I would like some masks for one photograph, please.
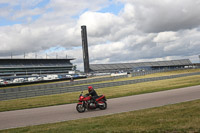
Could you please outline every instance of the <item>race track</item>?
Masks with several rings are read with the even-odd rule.
[[[56,122],[72,120],[84,118],[93,117],[112,114],[137,110],[154,107],[182,102],[200,99],[200,86],[192,86],[194,87],[189,87],[178,89],[166,91],[151,93],[125,97],[120,98],[108,99],[107,104],[108,102],[108,108],[105,110],[100,110],[98,109],[94,111],[87,111],[84,113],[78,113],[75,108],[77,104],[70,104],[55,106],[38,108],[21,110],[14,111],[0,112],[0,129],[6,129],[11,128],[28,126],[33,125],[37,125],[47,123],[52,123]]]

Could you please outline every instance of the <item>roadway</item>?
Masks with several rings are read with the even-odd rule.
[[[149,108],[172,104],[188,101],[199,99],[200,99],[200,86],[192,86],[194,87],[189,87],[171,90],[152,93],[124,97],[111,99],[108,99],[107,104],[108,102],[108,108],[105,110],[99,110],[99,109],[92,111],[87,111],[83,113],[78,113],[76,110],[76,104],[70,104],[54,106],[38,108],[20,110],[12,111],[0,112],[0,130],[4,129],[29,126],[34,125],[38,125],[48,123],[52,123],[64,121],[74,120],[84,118],[100,116],[118,113],[131,111]]]

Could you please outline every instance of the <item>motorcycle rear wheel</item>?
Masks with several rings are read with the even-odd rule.
[[[81,104],[77,104],[76,109],[79,113],[81,113],[85,112],[85,107]]]
[[[105,110],[107,108],[107,104],[105,100],[102,106],[101,104],[99,107],[101,110]]]

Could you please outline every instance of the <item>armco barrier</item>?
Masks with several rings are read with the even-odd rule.
[[[112,77],[108,77],[100,78],[90,79],[75,81],[71,82],[57,83],[56,83],[41,85],[28,86],[22,87],[15,87],[3,89],[0,89],[0,93],[18,92],[19,91],[34,90],[46,89],[51,88],[57,88],[71,86],[75,85],[86,84],[96,82],[111,80],[122,78],[124,78],[128,76],[126,75],[121,75],[123,76]]]
[[[40,87],[42,88],[34,88],[34,87],[30,89],[26,89],[20,88],[16,89],[19,91],[15,91],[11,89],[10,90],[5,92],[6,91],[1,91],[0,96],[0,100],[7,100],[14,99],[31,97],[47,95],[65,93],[70,92],[74,92],[79,91],[86,90],[88,86],[88,83],[87,85],[73,86],[62,87],[60,86],[54,85],[54,87],[49,88],[45,86],[45,88],[44,89],[41,85]],[[200,72],[195,72],[197,73],[190,73],[175,75],[158,77],[148,78],[142,79],[130,80],[114,82],[102,83],[96,84],[92,84],[92,85],[95,89],[109,87],[125,85],[138,83],[145,82],[160,80],[176,78],[181,77],[196,75],[200,75]]]
[[[89,84],[89,83],[105,81],[117,79],[124,78],[128,77],[128,75],[120,75],[122,76],[108,77],[96,78],[81,80],[71,82],[55,83],[48,84],[38,85],[23,87],[13,87],[4,89],[0,89],[0,93],[16,92],[18,91],[35,90],[44,89],[53,88],[64,87],[76,85],[85,84]],[[149,71],[143,72],[144,71],[136,72],[132,73],[132,76],[140,76],[153,73],[161,72],[172,71],[170,70],[151,70],[153,71]]]

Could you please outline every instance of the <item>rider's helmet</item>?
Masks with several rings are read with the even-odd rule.
[[[88,86],[88,92],[92,91],[93,89],[93,87],[92,86]]]

